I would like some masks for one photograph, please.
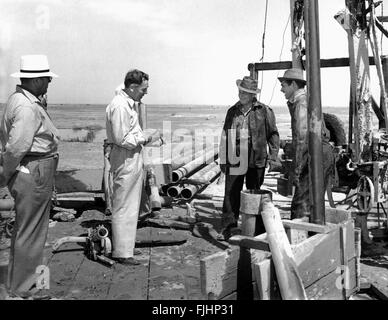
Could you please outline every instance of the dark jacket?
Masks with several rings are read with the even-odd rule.
[[[292,137],[293,143],[293,162],[295,165],[295,179],[297,179],[301,173],[302,169],[307,165],[308,157],[308,123],[307,116],[308,116],[306,91],[303,89],[301,89],[296,92],[294,97],[292,101],[287,102],[291,118]],[[329,144],[330,137],[330,133],[326,127],[324,121],[322,121],[322,136],[321,134],[323,144]]]
[[[249,167],[264,168],[268,160],[276,161],[279,149],[279,135],[276,123],[276,119],[273,110],[264,104],[255,101],[251,110],[248,115],[248,129]],[[244,117],[240,109],[241,103],[238,102],[228,110],[226,116],[223,128],[220,147],[220,156],[221,164],[225,164],[231,166],[238,166],[238,163],[230,163],[230,157],[226,156],[231,153],[240,156],[240,142],[243,138],[241,130],[242,128],[242,120]],[[227,134],[230,129],[236,129],[232,134]],[[234,141],[229,141],[230,138]]]

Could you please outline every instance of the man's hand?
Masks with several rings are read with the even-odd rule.
[[[160,130],[154,130],[152,131],[148,129],[145,130],[146,141],[145,145],[155,143],[153,142],[160,141],[160,145],[162,145],[164,142],[162,138],[162,134],[158,131]]]

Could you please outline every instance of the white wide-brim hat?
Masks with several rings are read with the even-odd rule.
[[[50,77],[58,77],[56,74],[50,71],[48,60],[46,55],[25,55],[21,57],[20,64],[20,71],[15,73],[11,74],[11,77],[18,78],[27,78]]]

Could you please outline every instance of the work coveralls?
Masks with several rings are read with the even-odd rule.
[[[244,177],[246,180],[246,188],[251,190],[260,188],[264,180],[265,168],[268,160],[276,161],[279,149],[279,136],[274,113],[271,108],[255,100],[252,107],[244,114],[241,110],[241,103],[238,102],[228,110],[224,123],[220,146],[220,154],[221,166],[225,166],[225,191],[222,214],[222,227],[237,226],[237,222],[239,217],[240,203],[240,193],[243,187]],[[239,163],[235,162],[236,158],[240,158]]]
[[[291,117],[293,152],[294,180],[295,190],[291,205],[291,219],[299,218],[310,215],[311,208],[310,197],[310,184],[308,158],[308,142],[307,101],[305,89],[299,89],[287,103]],[[330,134],[325,125],[324,121],[322,121],[322,137],[323,157],[324,185],[325,191],[327,186],[330,175],[332,172],[334,163],[333,148],[329,142]]]
[[[15,293],[23,293],[28,291],[34,283],[33,278],[37,267],[43,263],[43,252],[47,236],[55,171],[57,167],[58,159],[57,149],[58,143],[58,132],[45,110],[40,100],[31,93],[20,86],[16,86],[16,91],[9,99],[6,105],[1,123],[0,136],[2,147],[2,164],[9,190],[15,201],[15,207],[16,217],[11,241],[10,256],[8,268],[8,289]]]
[[[118,258],[126,258],[133,257],[136,235],[138,217],[142,194],[144,169],[142,150],[143,145],[146,143],[146,138],[144,133],[140,126],[137,111],[137,105],[124,91],[120,91],[113,99],[106,109],[106,127],[108,143],[112,143],[112,147],[109,158],[111,168],[110,171],[113,180],[112,205],[112,243],[113,247],[112,256]]]

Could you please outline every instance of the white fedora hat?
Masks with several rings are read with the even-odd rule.
[[[49,77],[58,77],[57,75],[50,71],[48,60],[46,55],[23,55],[20,60],[20,71],[15,73],[11,74],[11,77],[18,78],[28,78]]]

